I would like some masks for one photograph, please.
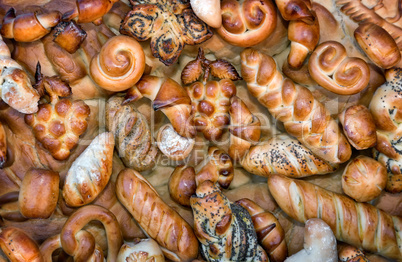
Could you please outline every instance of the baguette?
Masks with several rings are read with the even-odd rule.
[[[369,204],[363,203],[358,203],[348,197],[328,191],[320,187],[305,181],[295,180],[279,175],[271,175],[268,181],[268,186],[271,193],[277,203],[284,212],[297,221],[304,223],[309,219],[314,218],[320,218],[330,226],[337,240],[347,243],[354,246],[398,261],[402,261],[402,218],[397,216],[392,216],[380,210]]]

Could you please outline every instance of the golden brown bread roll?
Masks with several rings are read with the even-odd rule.
[[[7,161],[7,145],[6,134],[2,123],[0,121],[0,168],[3,168]]]
[[[348,142],[340,130],[337,123],[331,117],[325,106],[316,100],[308,89],[293,83],[292,81],[286,78],[279,72],[275,60],[269,56],[252,49],[246,49],[241,53],[242,75],[247,84],[247,87],[251,94],[257,98],[261,104],[268,108],[269,111],[275,118],[284,123],[284,127],[289,134],[295,137],[315,154],[324,160],[331,163],[342,163],[348,160],[351,155],[351,148]]]
[[[123,261],[132,262],[164,262],[165,260],[164,256],[161,250],[156,241],[152,239],[148,238],[149,239],[134,240],[134,242],[128,242],[122,245],[119,252],[117,259],[118,262],[125,262]]]
[[[334,41],[326,41],[328,42],[321,43],[313,52],[309,60],[309,71],[312,77],[319,85],[332,92],[342,95],[350,95],[358,93],[367,87],[370,79],[370,71],[366,62],[360,58],[352,57],[348,57],[345,47],[341,43]]]
[[[320,187],[305,181],[295,180],[279,175],[271,175],[268,181],[268,186],[271,193],[275,200],[282,210],[292,218],[303,223],[312,218],[320,218],[330,226],[335,235],[338,240],[366,250],[392,259],[400,260],[402,256],[402,252],[400,248],[402,239],[400,235],[402,231],[402,218],[397,216],[392,216],[368,204],[356,202],[345,196],[328,191]]]
[[[196,184],[196,174],[194,168],[190,166],[186,167],[187,166],[177,166],[172,173],[169,179],[168,186],[169,194],[173,200],[181,205],[186,206],[190,206],[190,197],[195,193],[197,185]]]
[[[267,253],[270,261],[275,262],[283,262],[288,255],[286,242],[285,239],[285,233],[282,227],[279,222],[273,214],[264,210],[257,204],[253,201],[247,198],[243,198],[235,202],[235,203],[240,205],[248,211],[251,216],[257,236],[258,240],[260,244],[264,249]]]
[[[190,0],[191,7],[197,17],[213,28],[218,28],[222,25],[221,8],[221,1],[219,0]]]
[[[125,169],[119,173],[116,182],[116,190],[117,196],[120,201],[131,214],[143,230],[160,245],[165,256],[169,259],[175,261],[190,261],[198,256],[198,243],[193,231],[189,224],[174,210],[165,203],[160,197],[154,188],[150,185],[148,181],[137,172],[131,169]]]
[[[399,49],[395,41],[389,33],[385,30],[379,26],[371,23],[363,23],[355,30],[354,35],[357,42],[366,55],[378,66],[385,69],[388,69],[394,66],[399,62],[401,58],[401,54]]]
[[[1,35],[5,38],[9,38],[14,39],[19,42],[32,42],[41,38],[50,32],[52,27],[56,26],[59,23],[61,16],[60,12],[56,11],[44,12],[39,13],[37,12],[27,13],[16,16],[14,8],[10,8],[4,17],[2,22],[2,26],[0,31]]]
[[[92,58],[90,66],[90,74],[95,83],[96,83],[103,88],[113,92],[117,92],[125,90],[135,85],[141,77],[144,72],[145,66],[145,55],[141,46],[136,40],[130,37],[122,35],[119,35],[111,38],[103,45],[99,53]]]
[[[217,185],[210,181],[205,181],[197,186],[196,195],[191,197],[191,206],[193,210],[194,220],[194,229],[197,237],[201,244],[201,252],[204,258],[208,261],[269,261],[266,253],[258,243],[252,220],[246,209],[236,204],[231,204],[229,200],[223,194]]]
[[[304,146],[298,141],[285,134],[281,134],[272,138],[267,141],[262,142],[257,145],[252,147],[240,162],[244,169],[253,174],[268,177],[272,174],[280,174],[291,177],[298,178],[314,175],[331,173],[337,169],[338,165],[329,163],[314,155],[313,152]]]
[[[107,101],[106,108],[106,125],[109,131],[114,135],[116,147],[123,162],[127,167],[131,167],[138,171],[143,171],[152,168],[155,164],[156,158],[158,151],[153,139],[150,128],[145,117],[136,109],[132,103],[123,105],[124,98],[119,96],[113,96]]]
[[[78,49],[87,36],[87,33],[77,24],[73,21],[67,22],[61,21],[54,29],[53,37],[55,38],[52,40],[65,50],[71,54],[75,53]]]
[[[59,195],[59,174],[53,171],[40,169],[34,169],[27,172],[22,182],[19,195],[19,210],[24,217],[31,218],[46,218],[50,217],[56,208]]]
[[[386,190],[390,192],[397,193],[402,191],[402,156],[399,149],[400,143],[401,145],[399,127],[402,120],[402,85],[401,81],[402,73],[402,69],[398,68],[388,70],[386,76],[387,82],[377,89],[372,98],[369,108],[372,114],[377,127],[377,144],[374,151],[374,158],[386,167],[388,172],[388,180]]]
[[[353,147],[359,150],[363,150],[375,146],[377,142],[376,128],[373,117],[367,107],[360,105],[355,105],[347,108],[339,114],[339,120],[343,127],[343,130],[348,140]]]
[[[344,171],[342,177],[342,188],[344,193],[358,202],[367,202],[379,196],[385,187],[387,183],[387,171],[385,167],[381,164],[373,159],[362,155],[360,155],[349,162]]]
[[[195,143],[195,138],[189,138],[181,136],[176,132],[171,124],[167,124],[159,128],[156,138],[157,145],[161,152],[170,159],[178,161],[182,160],[188,157],[192,151]]]
[[[277,6],[282,16],[286,21],[302,19],[311,17],[311,4],[310,0],[275,0]]]
[[[0,230],[0,246],[2,250],[9,260],[13,262],[24,262],[28,261],[37,262],[42,262],[42,257],[39,248],[36,242],[29,237],[25,232],[20,229],[13,227],[2,227]]]
[[[195,136],[196,132],[191,119],[191,100],[186,91],[183,87],[173,80],[169,78],[161,78],[149,75],[144,75],[136,85],[128,90],[123,103],[124,104],[138,100],[145,96],[153,102],[153,108],[155,111],[160,109],[167,117],[177,133],[178,133],[182,136],[191,138]]]
[[[63,190],[63,197],[67,205],[73,207],[81,206],[92,202],[106,186],[109,181],[112,171],[112,164],[114,145],[115,143],[113,134],[109,132],[105,132],[94,138],[91,143],[72,164],[67,174]]]
[[[358,249],[353,246],[342,243],[340,244],[338,244],[338,257],[341,262],[369,262],[368,258],[366,257],[362,251]]]
[[[112,7],[114,3],[119,0],[76,0],[76,5],[75,9],[69,11],[63,14],[62,19],[66,21],[75,20],[79,23],[88,23],[92,22],[96,24],[100,24],[102,22],[102,18]]]
[[[224,40],[233,45],[244,47],[250,47],[259,44],[271,35],[276,27],[277,19],[276,9],[271,0],[243,0],[239,1],[231,0],[223,0],[221,3],[221,9],[222,25],[217,30],[218,33]]]

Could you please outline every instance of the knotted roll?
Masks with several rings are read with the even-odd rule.
[[[141,45],[134,39],[127,36],[120,35],[111,38],[103,45],[99,53],[92,58],[90,66],[90,74],[95,83],[96,83],[103,88],[112,91],[117,92],[125,90],[135,85],[141,77],[145,68],[145,56]]]
[[[51,28],[56,26],[60,21],[61,16],[60,12],[56,11],[46,12],[40,13],[36,12],[21,14],[16,16],[14,7],[6,12],[6,14],[3,19],[2,26],[0,30],[1,35],[5,38],[14,39],[19,42],[32,42],[39,39],[48,34],[51,30]]]
[[[66,21],[75,20],[79,23],[89,23],[93,22],[95,24],[99,24],[102,22],[102,18],[112,7],[114,3],[119,0],[76,0],[76,5],[75,9],[69,11],[64,14],[63,15],[62,19]]]
[[[366,62],[360,58],[352,57],[348,57],[345,47],[341,43],[334,41],[328,41],[319,45],[312,54],[309,60],[309,71],[313,79],[320,85],[330,91],[342,95],[350,95],[358,93],[367,87],[370,79],[370,71]]]
[[[243,0],[239,1],[233,0],[222,0],[221,5],[222,25],[217,29],[218,34],[226,41],[233,45],[244,47],[251,47],[261,42],[270,36],[276,27],[277,21],[276,9],[271,0]]]
[[[259,101],[263,105],[268,108],[269,112],[278,120],[283,122],[286,130],[289,134],[295,137],[315,154],[324,160],[331,163],[342,163],[348,160],[351,155],[351,149],[350,145],[340,130],[338,125],[323,105],[315,99],[311,92],[306,88],[294,83],[289,79],[285,78],[278,69],[275,60],[269,56],[252,49],[246,49],[241,53],[242,67],[242,77],[246,81],[248,89]]]

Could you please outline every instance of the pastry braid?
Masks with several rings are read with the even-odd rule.
[[[3,19],[2,26],[0,31],[1,35],[5,38],[14,39],[19,42],[32,42],[39,39],[48,34],[51,30],[51,28],[56,26],[60,21],[61,14],[57,11],[53,11],[40,14],[36,12],[32,13],[21,14],[16,16],[14,8],[10,8],[7,12]]]
[[[252,49],[246,49],[241,53],[242,67],[242,77],[246,81],[248,89],[259,101],[263,105],[268,108],[269,112],[278,120],[283,122],[286,130],[289,134],[295,137],[315,154],[324,160],[333,163],[342,163],[348,160],[351,155],[351,149],[350,145],[344,136],[335,120],[331,118],[330,114],[322,104],[316,100],[308,89],[294,83],[289,79],[284,77],[278,70],[275,60],[269,56]]]
[[[92,22],[98,25],[102,22],[102,18],[112,7],[114,3],[119,0],[76,0],[76,8],[63,14],[62,19],[66,21],[75,20],[79,23],[88,23]]]
[[[251,216],[257,235],[258,240],[260,244],[264,249],[267,253],[271,262],[280,262],[284,261],[288,254],[287,249],[285,238],[285,233],[282,227],[279,222],[273,214],[262,209],[260,206],[250,199],[244,198],[235,202],[240,205],[248,211]]]
[[[271,175],[268,181],[268,186],[271,193],[277,203],[284,212],[294,219],[303,223],[312,218],[320,218],[326,222],[331,228],[338,240],[383,256],[401,261],[402,255],[402,217],[392,216],[380,210],[369,204],[363,203],[358,203],[351,199],[345,196],[331,192],[305,181],[299,180],[295,180],[279,175]]]

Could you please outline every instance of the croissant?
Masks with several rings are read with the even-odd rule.
[[[178,161],[182,160],[188,157],[192,151],[195,143],[195,138],[189,138],[181,136],[176,132],[171,124],[167,124],[159,128],[156,139],[157,145],[161,152],[170,159]]]
[[[39,248],[36,242],[29,237],[25,232],[20,229],[13,227],[2,227],[0,230],[0,247],[9,260],[13,262],[24,262],[28,261],[33,262],[42,262],[42,257]]]
[[[7,161],[7,145],[6,134],[2,123],[0,121],[0,169],[3,168]]]
[[[137,172],[131,169],[125,169],[119,173],[116,182],[116,190],[117,196],[120,201],[132,215],[142,229],[161,246],[165,256],[169,259],[175,261],[190,261],[196,258],[198,254],[198,242],[190,225],[174,210],[165,203],[160,197],[154,188],[150,185],[148,181]]]
[[[402,228],[402,218],[396,216],[392,216],[368,204],[356,202],[345,196],[331,192],[305,181],[299,180],[295,180],[279,175],[271,175],[268,181],[268,185],[270,192],[281,209],[292,218],[303,223],[312,218],[320,218],[330,226],[335,235],[338,240],[347,243],[356,247],[365,249],[373,253],[377,253],[388,258],[395,259],[401,261],[402,255],[400,247],[402,239],[400,235]]]
[[[98,25],[102,22],[102,18],[112,7],[114,3],[119,0],[76,0],[76,5],[75,9],[69,11],[63,14],[62,20],[66,21],[75,20],[79,23],[89,23],[93,22],[93,23]]]
[[[266,251],[271,262],[280,262],[284,261],[288,254],[287,249],[285,238],[285,233],[282,227],[279,222],[274,215],[269,212],[264,211],[261,207],[250,199],[245,198],[239,200],[234,203],[240,205],[248,211],[251,216],[254,227],[256,231],[258,240],[260,244],[264,249]]]
[[[134,38],[122,35],[119,35],[111,38],[103,45],[99,53],[92,58],[90,66],[90,74],[95,83],[107,90],[117,92],[125,90],[135,85],[141,77],[145,69],[145,56],[142,47]]]
[[[390,192],[397,193],[402,191],[402,156],[399,149],[401,142],[399,138],[400,137],[399,126],[402,120],[401,116],[402,85],[400,80],[402,76],[402,68],[390,69],[386,74],[387,82],[376,90],[370,103],[369,108],[373,116],[377,129],[377,144],[374,151],[374,158],[386,167],[388,172],[388,180],[386,190]]]
[[[131,167],[138,171],[142,171],[150,169],[155,165],[155,161],[158,151],[156,147],[147,122],[144,116],[131,104],[122,105],[124,98],[117,96],[113,96],[107,101],[106,110],[106,125],[109,131],[114,135],[116,147],[123,162],[127,167]]]
[[[9,48],[0,36],[0,84],[0,94],[3,101],[13,108],[22,113],[29,114],[34,113],[38,111],[38,102],[40,97],[37,91],[32,87],[31,82],[28,76],[19,64],[11,58],[11,54]]]
[[[14,8],[10,8],[7,12],[3,19],[2,26],[0,30],[1,35],[5,38],[14,39],[19,42],[32,42],[41,38],[46,35],[50,32],[52,27],[56,26],[60,21],[61,16],[60,12],[56,11],[47,12],[38,14],[38,12],[22,14],[16,16]]]
[[[313,79],[321,86],[332,92],[342,95],[350,95],[358,93],[367,87],[370,79],[370,71],[366,62],[360,58],[352,57],[348,57],[345,47],[341,43],[334,41],[329,41],[322,43],[315,49],[310,58],[308,64],[310,73]]]
[[[153,101],[153,108],[155,111],[160,109],[167,117],[172,125],[175,131],[182,136],[190,138],[195,136],[196,132],[191,119],[191,100],[186,91],[183,87],[173,80],[169,78],[161,78],[149,75],[144,75],[136,85],[127,91],[123,104],[138,100],[144,96]]]
[[[190,199],[194,217],[194,229],[197,237],[201,244],[201,250],[202,254],[207,261],[269,261],[266,253],[258,243],[256,234],[253,226],[252,219],[247,211],[239,205],[231,203],[222,193],[217,185],[212,182],[207,180],[198,185],[196,192]]]
[[[269,112],[278,120],[283,122],[286,130],[289,134],[295,137],[315,154],[324,160],[330,163],[342,163],[348,160],[351,155],[351,149],[350,145],[340,130],[337,123],[331,117],[325,106],[316,100],[308,89],[293,83],[290,79],[285,78],[278,70],[275,60],[271,57],[261,53],[252,49],[246,49],[241,53],[242,73],[242,77],[246,81],[248,90],[258,99],[261,104],[268,108]]]
[[[92,202],[106,186],[109,181],[112,171],[112,164],[114,145],[114,135],[108,131],[97,136],[79,157],[72,164],[66,176],[65,183],[63,189],[63,197],[67,205],[73,207],[81,206]]]

